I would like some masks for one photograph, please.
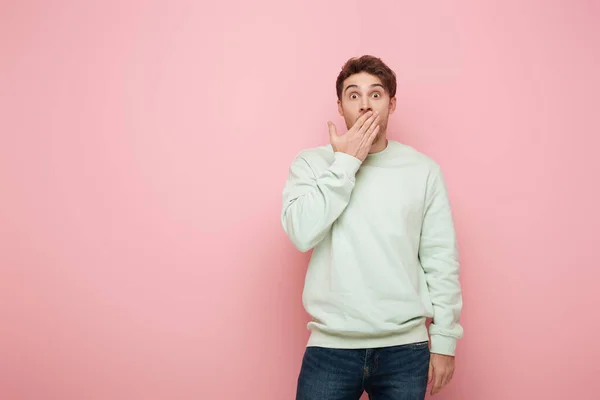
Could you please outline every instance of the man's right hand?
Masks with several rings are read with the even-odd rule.
[[[379,117],[378,113],[369,111],[358,118],[352,128],[342,135],[338,135],[336,127],[332,121],[328,122],[331,146],[335,152],[343,152],[355,157],[362,162],[367,156],[370,150],[372,144],[380,129],[379,122]]]

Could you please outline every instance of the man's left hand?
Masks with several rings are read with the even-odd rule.
[[[449,383],[453,376],[455,365],[455,357],[441,354],[431,353],[429,366],[428,385],[433,381],[433,385],[430,393],[433,395],[437,394],[441,389]]]

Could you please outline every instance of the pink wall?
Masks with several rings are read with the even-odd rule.
[[[462,248],[465,338],[459,343],[456,378],[437,398],[468,400],[598,398],[599,351],[598,282],[599,180],[600,7],[593,1],[428,2],[382,1],[377,3],[340,1],[116,2],[2,2],[0,13],[0,399],[155,400],[159,399],[292,400],[307,332],[300,298],[307,256],[294,250],[279,225],[281,192],[289,163],[299,149],[326,143],[326,119],[336,118],[334,81],[341,64],[350,56],[368,53],[383,57],[399,74],[399,99],[389,135],[433,156],[446,170]]]

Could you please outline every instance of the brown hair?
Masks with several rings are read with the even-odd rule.
[[[363,72],[376,76],[380,79],[385,89],[390,97],[394,97],[396,93],[396,88],[397,84],[396,80],[396,76],[393,70],[388,67],[380,58],[368,55],[363,55],[363,56],[349,59],[343,66],[341,71],[337,77],[336,84],[337,97],[341,100],[343,88],[343,82],[352,75]]]

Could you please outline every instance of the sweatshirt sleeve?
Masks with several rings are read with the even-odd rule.
[[[462,299],[461,286],[459,280],[459,259],[457,241],[452,215],[445,182],[440,168],[436,165],[429,178],[419,252],[419,257],[426,277],[434,312],[433,320],[429,327],[429,331],[431,339],[431,352],[448,355],[455,355],[457,340],[463,337],[463,329],[459,322],[462,306]]]
[[[313,248],[325,237],[334,221],[339,217],[346,207],[350,199],[351,193],[355,186],[355,175],[361,164],[360,160],[350,155],[340,152],[335,152],[332,164],[323,172],[316,174],[301,153],[295,158],[289,169],[288,177],[283,192],[283,206],[281,216],[281,220],[284,230],[296,248],[304,253]]]

